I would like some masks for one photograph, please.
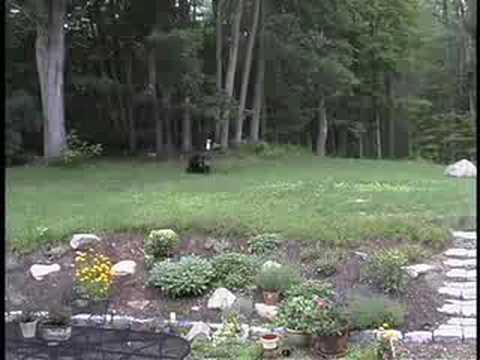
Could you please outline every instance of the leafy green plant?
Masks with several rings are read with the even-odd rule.
[[[335,292],[333,286],[329,283],[324,281],[314,280],[308,280],[303,282],[292,285],[285,293],[285,298],[302,297],[308,299],[316,299],[331,300],[335,297]]]
[[[269,267],[260,271],[256,278],[256,283],[258,287],[265,291],[278,292],[282,293],[289,289],[293,285],[300,281],[300,277],[296,270],[289,266],[284,265],[280,267]]]
[[[197,296],[203,294],[209,289],[215,274],[214,268],[207,260],[194,256],[186,256],[175,262],[168,260],[162,261],[155,264],[150,272],[148,283],[151,286],[158,287],[168,295],[175,298],[180,297]]]
[[[215,341],[222,341],[226,338],[229,338],[238,336],[241,332],[242,328],[241,329],[241,324],[237,316],[234,312],[230,312],[226,317],[226,318],[220,331],[216,336]]]
[[[166,257],[171,255],[174,248],[180,243],[180,239],[178,235],[172,230],[168,229],[164,229],[160,230],[152,230],[149,234],[145,240],[144,247],[145,254],[147,262],[151,263],[157,260],[160,260]]]
[[[45,325],[52,326],[56,326],[60,327],[70,325],[71,319],[72,314],[70,309],[66,307],[62,307],[57,305],[53,305],[48,309],[48,314],[46,318],[43,322]]]
[[[253,284],[258,264],[257,259],[251,256],[238,253],[228,253],[215,256],[212,260],[212,264],[215,271],[215,280],[222,286],[232,289],[238,289],[247,287]]]
[[[345,360],[378,360],[377,352],[377,348],[373,345],[369,345],[363,347],[357,346],[351,349],[348,353],[345,358]]]
[[[63,152],[63,164],[69,166],[77,165],[79,163],[84,160],[100,156],[102,153],[103,149],[101,144],[91,144],[87,142],[80,139],[76,130],[72,130],[67,137],[67,148]]]
[[[248,251],[253,254],[261,255],[272,252],[277,249],[280,243],[280,238],[278,234],[270,233],[262,234],[253,237],[248,240]]]
[[[415,263],[420,261],[426,258],[430,255],[430,252],[424,247],[418,244],[406,244],[398,247],[397,250],[403,253],[406,257],[409,263]]]
[[[192,351],[191,356],[192,360],[217,359],[228,360],[232,359],[245,360],[258,360],[262,359],[262,348],[260,345],[253,342],[246,342],[236,338],[230,338],[217,345],[206,339],[195,340],[192,344]]]
[[[22,309],[22,313],[16,320],[16,322],[25,323],[32,322],[38,319],[39,317],[32,307],[24,307],[26,308]]]
[[[305,332],[309,330],[311,316],[315,311],[317,307],[317,303],[314,299],[301,296],[287,297],[281,304],[276,319],[276,326],[283,327],[293,330]]]
[[[317,307],[317,309],[312,316],[312,320],[308,326],[308,332],[317,336],[328,336],[343,335],[350,325],[350,319],[346,309],[338,305],[328,306],[328,305],[321,308]]]
[[[399,327],[404,324],[406,312],[405,306],[394,301],[381,296],[367,297],[358,297],[352,300],[349,306],[349,310],[352,317],[352,324],[353,328],[358,330],[375,329],[381,326],[385,323],[392,327]]]
[[[344,258],[344,252],[334,249],[328,248],[323,250],[315,260],[315,271],[319,274],[325,276],[329,276],[335,273],[338,265]]]
[[[402,252],[396,249],[388,250],[390,249],[385,249],[379,251],[370,258],[367,264],[366,271],[366,280],[388,293],[400,293],[404,291],[407,283],[408,278],[406,272],[401,268],[408,264],[408,257]]]

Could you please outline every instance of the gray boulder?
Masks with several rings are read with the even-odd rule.
[[[85,249],[86,248],[97,242],[100,242],[101,240],[97,235],[93,234],[74,234],[70,242],[70,245],[72,249],[77,250]]]

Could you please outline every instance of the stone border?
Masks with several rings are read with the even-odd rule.
[[[200,321],[173,321],[154,318],[138,318],[126,315],[99,315],[84,313],[72,316],[73,323],[77,326],[87,326],[97,324],[105,324],[108,328],[123,329],[130,327],[139,329],[147,327],[156,331],[161,331],[174,326],[178,328],[187,329],[192,328],[195,324],[204,323]],[[397,330],[400,337],[405,343],[411,343],[424,344],[433,342],[438,343],[457,341],[465,342],[470,340],[476,341],[476,327],[474,326],[465,331],[461,327],[452,325],[447,328],[438,329],[434,331],[413,331],[403,333]],[[260,326],[253,326],[246,324],[240,324],[244,332],[244,337],[254,340],[267,333],[274,333],[280,335],[287,333],[285,328],[275,328],[271,329]],[[362,331],[355,331],[350,334],[350,341],[354,343],[369,343],[374,341],[377,336],[377,330],[364,330]],[[9,322],[13,321],[22,314],[21,310],[8,313],[5,313],[5,321]],[[217,330],[222,327],[222,323],[206,323],[212,330]],[[43,311],[36,313],[41,316],[47,316],[48,312]]]

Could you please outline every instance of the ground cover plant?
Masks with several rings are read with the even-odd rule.
[[[257,259],[251,256],[239,253],[235,253],[226,253],[215,256],[212,260],[212,264],[215,271],[215,278],[217,285],[232,289],[240,289],[253,285],[254,279],[259,263]]]
[[[152,286],[159,288],[170,296],[175,298],[180,297],[197,296],[206,292],[210,287],[215,274],[214,268],[209,261],[195,256],[186,256],[175,262],[167,260],[161,262],[155,263],[151,271],[148,283]]]
[[[6,200],[6,229],[9,248],[25,252],[44,244],[67,239],[73,232],[142,230],[169,227],[178,231],[195,230],[218,234],[235,234],[277,232],[284,238],[305,239],[354,246],[368,239],[404,240],[408,242],[426,242],[434,245],[448,238],[448,220],[475,214],[475,179],[451,179],[443,175],[443,166],[423,162],[334,159],[321,160],[309,155],[293,155],[275,160],[267,160],[253,156],[242,159],[217,159],[214,174],[207,177],[193,176],[185,173],[183,164],[133,161],[95,161],[76,168],[19,167],[7,169]]]
[[[404,292],[408,281],[408,276],[403,267],[408,264],[408,258],[406,254],[399,250],[395,249],[384,249],[375,253],[368,261],[365,271],[365,276],[367,281],[388,293],[392,293],[396,294]]]
[[[385,324],[387,324],[394,328],[398,328],[404,325],[406,311],[405,306],[393,300],[377,295],[370,297],[358,297],[353,300],[350,305],[349,308],[352,318],[352,327],[357,330],[375,329]]]

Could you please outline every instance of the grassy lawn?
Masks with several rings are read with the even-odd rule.
[[[475,179],[451,179],[442,174],[445,167],[421,162],[338,159],[320,160],[308,155],[299,155],[275,160],[246,157],[237,160],[225,159],[214,162],[215,172],[208,176],[186,174],[182,163],[159,163],[134,160],[104,160],[73,168],[22,167],[7,169],[7,206],[6,213],[8,246],[18,251],[29,251],[41,244],[65,240],[74,232],[140,230],[158,227],[170,227],[180,231],[195,230],[219,233],[279,232],[290,238],[333,242],[338,245],[355,245],[366,239],[403,239],[411,241],[440,241],[446,238],[446,227],[431,225],[433,219],[475,215]]]

